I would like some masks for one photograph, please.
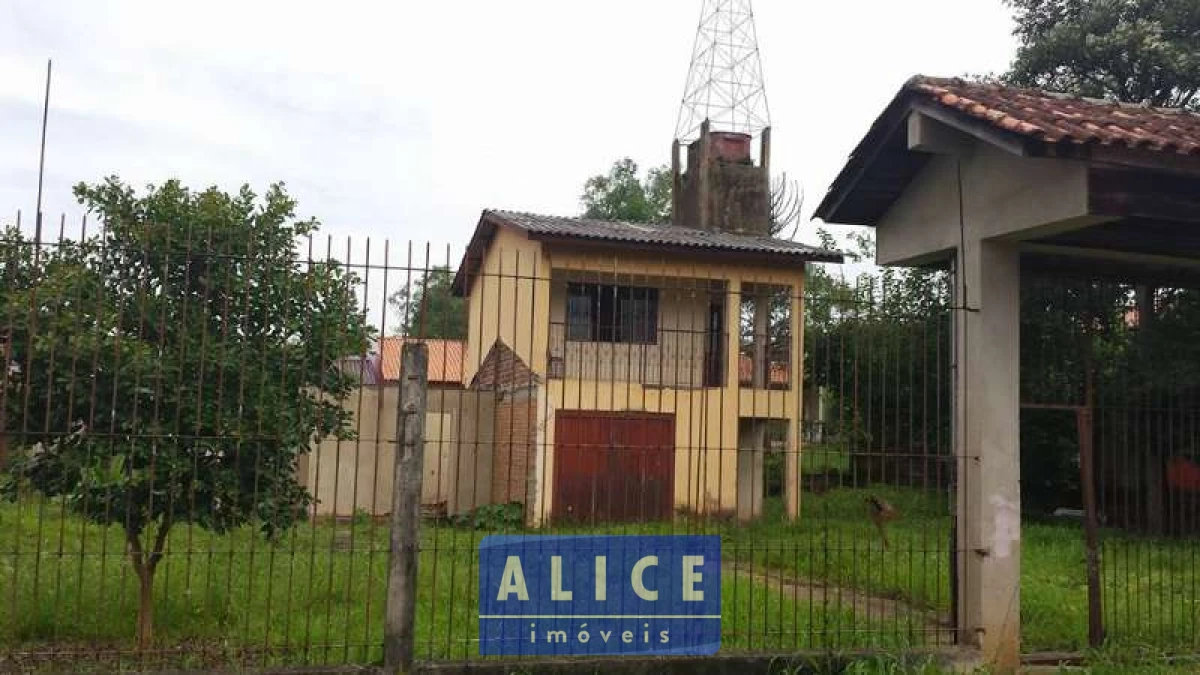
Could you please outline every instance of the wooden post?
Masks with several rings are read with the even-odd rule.
[[[390,537],[390,555],[385,616],[384,650],[385,666],[389,672],[407,673],[413,668],[418,575],[420,510],[422,490],[428,352],[425,343],[405,343],[402,352],[401,377],[397,415],[397,450],[395,455]]]

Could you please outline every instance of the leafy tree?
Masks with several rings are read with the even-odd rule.
[[[671,222],[671,175],[669,167],[663,166],[650,169],[644,178],[639,177],[639,167],[632,159],[624,158],[615,162],[607,175],[596,175],[586,181],[581,201],[584,208],[584,218],[661,224]]]
[[[937,403],[949,401],[948,355],[950,290],[946,273],[935,270],[888,268],[865,271],[852,281],[842,278],[825,265],[809,265],[806,275],[805,308],[805,386],[824,388],[831,411],[826,430],[847,444],[850,451],[882,460],[883,453],[920,454],[948,453],[948,417]],[[874,260],[874,240],[868,231],[859,231],[850,236],[855,248],[846,254],[851,262]],[[836,248],[831,236],[822,229],[817,232],[825,248]]]
[[[1147,101],[1156,106],[1200,107],[1200,4],[1192,0],[1006,0],[1014,10],[1020,47],[1007,79],[1013,83],[1094,97],[1114,97],[1121,101],[1136,103]]]
[[[401,321],[399,333],[403,335],[431,338],[462,339],[466,337],[467,327],[467,312],[465,300],[454,295],[452,291],[453,274],[448,266],[436,266],[421,277],[392,294],[388,301],[397,312]]]
[[[295,241],[318,230],[316,220],[295,220],[295,203],[280,185],[273,185],[260,200],[247,186],[233,195],[212,188],[196,193],[172,181],[137,194],[114,176],[94,185],[78,184],[74,195],[106,225],[100,234],[37,249],[11,230],[4,237],[1,277],[12,282],[0,289],[0,324],[9,327],[10,350],[22,376],[6,380],[4,399],[10,421],[19,419],[23,434],[3,492],[11,498],[31,489],[100,525],[122,527],[140,588],[136,638],[141,649],[152,643],[153,576],[165,553],[171,529],[186,522],[219,533],[251,523],[271,537],[303,518],[312,498],[296,480],[297,458],[323,437],[351,438],[350,414],[341,404],[355,383],[332,365],[339,356],[364,353],[371,336],[360,315],[355,293],[356,277],[334,262],[297,262]]]
[[[1161,316],[1132,328],[1126,318],[1135,304],[1135,288],[1098,280],[1030,279],[1022,284],[1022,400],[1043,403],[1083,403],[1085,378],[1092,376],[1097,390],[1107,396],[1110,409],[1124,405],[1123,420],[1096,426],[1095,439],[1098,451],[1111,443],[1120,443],[1121,425],[1143,429],[1147,447],[1172,448],[1170,424],[1154,419],[1139,401],[1181,398],[1184,388],[1175,374],[1187,371],[1188,341],[1182,336],[1200,333],[1200,319],[1185,309],[1195,303],[1196,290],[1160,289],[1154,293]],[[1078,95],[1163,106],[1200,108],[1200,3],[1189,0],[1005,0],[1014,10],[1020,47],[1006,80],[1015,84],[1063,91]],[[1028,414],[1022,422],[1024,483],[1030,502],[1050,506],[1078,490],[1078,442],[1070,415]],[[1148,500],[1159,498],[1163,486],[1147,485],[1143,492]],[[1161,459],[1147,452],[1147,466]]]

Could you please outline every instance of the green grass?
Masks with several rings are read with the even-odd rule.
[[[802,473],[806,474],[833,470],[842,471],[848,471],[850,467],[850,453],[845,444],[818,443],[806,443],[801,454]]]
[[[866,648],[898,649],[931,645],[931,625],[949,610],[949,496],[882,487],[873,490],[835,489],[822,495],[804,494],[800,521],[786,521],[779,500],[767,500],[764,518],[752,524],[721,523],[682,518],[673,523],[597,528],[558,528],[555,532],[654,533],[712,533],[722,535],[725,560],[747,569],[723,574],[723,649],[729,651],[836,650]],[[380,660],[388,542],[386,526],[363,520],[350,524],[306,524],[269,543],[248,527],[222,536],[182,526],[171,535],[168,554],[156,575],[155,621],[158,650],[180,649],[184,654],[163,658],[172,665],[199,667],[224,664],[372,663]],[[31,652],[51,647],[82,650],[131,649],[136,611],[136,585],[118,528],[100,528],[63,514],[60,504],[28,501],[21,504],[0,503],[0,670],[6,652]],[[1200,651],[1200,568],[1195,541],[1143,539],[1105,531],[1103,591],[1111,648],[1131,650],[1145,657]],[[1087,603],[1082,538],[1077,523],[1027,523],[1023,530],[1021,610],[1025,651],[1085,649]],[[485,533],[442,525],[424,528],[420,575],[417,647],[420,659],[466,659],[477,654],[477,544]],[[874,493],[894,504],[904,515],[889,527],[890,547],[885,551],[874,527],[866,520],[864,498]],[[897,612],[863,611],[846,589],[901,601]],[[844,591],[797,592],[787,579],[817,580]]]
[[[1196,541],[1146,538],[1111,530],[1102,532],[1102,560],[1101,593],[1105,623],[1110,641],[1118,648],[1153,653],[1193,653],[1200,650],[1200,546]],[[1023,528],[1023,544],[1021,606],[1025,649],[1081,651],[1086,648],[1088,605],[1083,538],[1079,526],[1027,522]]]
[[[269,543],[248,527],[221,536],[183,526],[174,532],[155,580],[155,631],[158,662],[194,667],[230,664],[369,663],[380,661],[388,543],[387,526],[361,521],[355,523],[304,525]],[[130,658],[137,604],[135,577],[124,553],[120,529],[100,528],[63,514],[61,504],[27,502],[19,505],[0,502],[0,666],[7,650],[26,653],[48,650],[113,651],[100,657],[112,662]],[[744,576],[728,574],[722,583],[724,650],[904,647],[916,641],[897,626],[786,594]],[[436,525],[424,529],[420,571],[417,654],[420,659],[463,659],[477,656],[477,544],[485,533]],[[164,653],[178,647],[187,653],[175,655]],[[37,666],[37,658],[21,663]]]

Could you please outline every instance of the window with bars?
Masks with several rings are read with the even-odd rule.
[[[567,340],[574,341],[643,344],[657,344],[658,320],[658,288],[585,283],[569,283],[567,295]]]

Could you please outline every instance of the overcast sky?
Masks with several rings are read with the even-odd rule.
[[[198,189],[214,184],[233,191],[246,182],[259,192],[281,179],[299,202],[299,216],[317,216],[341,261],[363,264],[368,237],[372,264],[403,264],[412,240],[415,267],[421,267],[429,244],[433,263],[457,263],[483,208],[577,216],[583,181],[627,155],[645,167],[668,163],[702,0],[584,0],[268,1],[0,0],[0,224],[23,210],[26,230],[37,199],[37,164],[47,59],[54,59],[42,213],[77,227],[83,211],[71,195],[71,185],[115,174],[137,186],[177,178]],[[772,126],[772,169],[799,180],[805,192],[804,216],[807,220],[851,150],[906,79],[918,73],[944,76],[1005,71],[1015,51],[1010,12],[1001,0],[755,0],[754,8]],[[378,269],[369,270],[364,300],[374,324],[395,327]],[[798,238],[814,244],[816,223],[805,220]],[[859,265],[847,265],[841,272],[853,277]],[[398,285],[394,272],[385,279],[389,289]],[[391,242],[385,263],[383,239]]]
[[[577,215],[582,182],[625,155],[645,166],[667,163],[701,0],[429,0],[425,2],[179,2],[4,0],[0,11],[0,222],[35,204],[37,154],[46,58],[54,59],[44,210],[76,222],[82,211],[70,195],[70,185],[115,173],[137,185],[177,177],[194,187],[286,182],[305,216],[317,216],[334,236],[434,243],[439,250],[465,243],[483,207]],[[1014,53],[1010,13],[1000,0],[838,0],[834,1],[758,0],[754,4],[774,134],[772,166],[801,180],[811,212],[851,149],[902,83],[913,74],[956,75],[1004,70]],[[800,236],[811,241],[811,223]]]

